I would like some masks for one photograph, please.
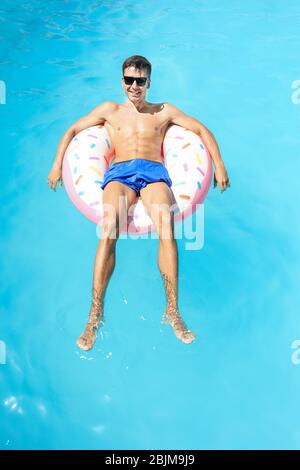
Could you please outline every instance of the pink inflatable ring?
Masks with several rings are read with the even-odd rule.
[[[96,224],[102,224],[103,215],[102,206],[102,199],[103,191],[100,187],[103,181],[104,174],[115,154],[114,149],[105,126],[94,126],[80,132],[72,139],[66,151],[63,161],[63,179],[69,197],[80,212],[89,219]],[[201,204],[207,195],[210,186],[212,174],[212,165],[209,153],[200,137],[191,131],[177,125],[171,125],[166,132],[162,146],[161,155],[172,182],[172,189],[177,206],[175,213],[175,223],[191,215],[197,204]],[[127,227],[123,228],[123,232],[132,233],[146,233],[156,230],[139,196],[128,219]]]

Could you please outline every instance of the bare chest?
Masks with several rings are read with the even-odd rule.
[[[151,112],[143,113],[134,112],[121,108],[112,114],[106,122],[105,125],[111,138],[114,142],[132,137],[138,135],[138,136],[152,139],[156,138],[161,139],[164,135],[167,124],[167,120],[165,114],[161,111],[155,109]]]

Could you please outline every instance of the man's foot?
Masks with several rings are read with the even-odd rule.
[[[91,324],[90,321],[87,324],[85,329],[81,336],[77,339],[76,343],[82,350],[86,351],[90,350],[93,346],[97,337],[98,326],[100,325],[96,324]]]
[[[195,340],[195,336],[193,332],[189,330],[184,322],[181,318],[179,313],[177,309],[166,309],[163,316],[162,323],[169,323],[172,327],[175,334],[178,339],[187,344],[188,344]]]
[[[86,351],[90,350],[93,346],[97,337],[98,328],[99,328],[101,322],[103,325],[103,295],[98,292],[94,289],[92,289],[93,295],[93,299],[89,319],[85,329],[81,336],[77,339],[76,343],[82,350]]]

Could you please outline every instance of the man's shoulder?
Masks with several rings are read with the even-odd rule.
[[[164,102],[164,104],[166,108],[167,109],[169,110],[178,109],[177,106],[176,106],[173,104],[169,102]]]
[[[118,103],[111,101],[104,101],[100,106],[108,110],[113,110],[117,109],[119,105],[118,104]]]
[[[116,110],[118,106],[118,104],[112,101],[104,101],[93,109],[92,113],[98,115],[102,117],[106,117],[112,112]]]
[[[164,102],[164,109],[166,113],[170,116],[171,116],[178,111],[180,109],[173,104],[169,102]]]

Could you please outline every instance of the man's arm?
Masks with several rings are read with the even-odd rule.
[[[186,114],[179,109],[173,105],[166,103],[166,109],[168,113],[169,119],[169,123],[175,124],[183,127],[199,135],[203,141],[207,148],[214,162],[215,167],[214,184],[214,188],[218,182],[222,191],[227,188],[225,187],[230,185],[229,180],[220,152],[218,145],[214,136],[212,132],[204,125],[199,121],[193,117]]]
[[[106,101],[92,110],[89,114],[83,117],[78,120],[71,126],[67,130],[60,141],[58,147],[55,159],[51,170],[48,176],[48,183],[51,189],[56,190],[56,185],[58,181],[62,188],[62,165],[65,152],[69,144],[74,136],[79,132],[89,127],[94,126],[100,124],[104,124],[107,119],[109,115],[116,107],[116,103]]]
[[[65,152],[70,142],[76,134],[85,129],[89,127],[94,126],[100,124],[104,124],[109,114],[114,108],[116,104],[112,102],[106,101],[100,105],[95,108],[87,115],[81,118],[68,128],[59,143],[55,160],[53,164],[61,168]]]
[[[170,123],[178,125],[183,127],[199,135],[208,149],[214,162],[216,166],[222,164],[222,159],[218,145],[212,132],[207,128],[199,121],[193,117],[186,114],[173,105],[168,103],[167,108],[169,112],[170,118]]]

